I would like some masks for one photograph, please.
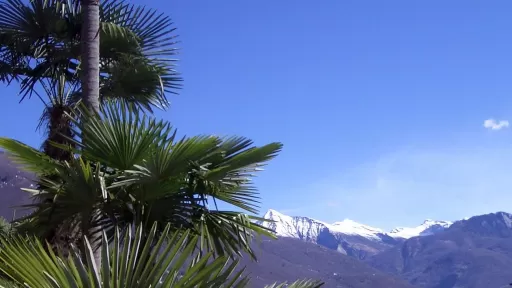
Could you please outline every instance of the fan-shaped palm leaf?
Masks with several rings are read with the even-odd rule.
[[[130,288],[141,287],[243,287],[248,282],[247,278],[242,277],[243,269],[237,271],[237,261],[230,263],[229,259],[223,257],[212,259],[212,253],[199,256],[195,248],[196,238],[186,231],[172,232],[169,226],[165,227],[159,236],[156,232],[157,228],[155,223],[151,230],[144,234],[141,225],[135,231],[130,227],[123,233],[117,228],[111,245],[107,245],[107,234],[103,232],[100,267],[95,264],[94,254],[88,239],[84,237],[85,255],[83,255],[75,248],[70,256],[66,258],[59,257],[52,253],[47,254],[43,246],[38,240],[28,237],[16,237],[0,239],[0,269],[15,282],[27,287],[123,287]]]
[[[171,130],[170,125],[163,121],[157,122],[122,106],[110,105],[103,110],[105,117],[88,119],[86,126],[76,122],[87,141],[81,151],[86,158],[95,161],[102,161],[111,169],[125,170],[111,185],[122,190],[138,203],[133,207],[144,207],[144,211],[137,211],[138,221],[148,223],[152,221],[171,222],[177,227],[193,228],[201,234],[205,247],[221,252],[236,253],[242,246],[251,252],[249,244],[253,232],[268,234],[266,229],[255,223],[255,219],[244,214],[226,211],[219,211],[208,206],[208,200],[220,200],[253,213],[257,213],[258,193],[251,183],[251,177],[264,163],[277,155],[281,148],[281,144],[274,143],[260,147],[250,147],[252,141],[240,137],[225,139],[209,136],[186,138],[176,141],[175,132]]]
[[[17,235],[8,238],[0,236],[0,271],[6,279],[0,279],[0,287],[12,288],[17,287],[99,287],[143,288],[150,287],[209,287],[213,288],[248,287],[249,279],[243,275],[245,269],[237,267],[238,261],[223,257],[212,258],[212,253],[201,254],[196,248],[198,237],[186,230],[172,232],[169,225],[159,230],[155,222],[149,231],[144,231],[142,226],[122,230],[115,228],[112,242],[109,246],[107,233],[103,232],[100,256],[101,260],[94,259],[94,252],[88,238],[84,237],[84,254],[75,247],[69,257],[64,257],[51,253],[46,253],[43,244],[35,238]],[[271,285],[265,288],[317,288],[322,285],[319,281],[303,280],[288,284],[284,283]]]
[[[100,227],[110,227],[116,225],[146,224],[155,222],[169,223],[176,229],[187,228],[200,236],[201,247],[205,250],[212,250],[219,254],[240,254],[241,249],[247,251],[255,258],[250,245],[253,233],[272,236],[269,230],[256,223],[259,218],[242,213],[218,210],[215,201],[224,202],[252,213],[257,213],[259,196],[251,181],[253,175],[263,164],[277,155],[282,144],[274,143],[260,147],[251,147],[252,142],[244,138],[223,138],[208,136],[176,139],[176,132],[167,121],[158,121],[118,103],[105,105],[99,118],[83,112],[86,121],[73,120],[77,129],[75,133],[88,139],[85,143],[71,139],[79,149],[74,151],[81,156],[66,162],[53,162],[41,157],[40,153],[10,139],[0,139],[0,145],[16,158],[34,170],[51,167],[54,172],[50,180],[43,173],[39,173],[43,190],[31,192],[47,199],[54,199],[51,203],[34,203],[35,212],[24,222],[27,226],[43,230],[39,235],[43,235],[49,229],[65,225],[74,225],[72,229],[89,236],[94,235],[88,230]]]
[[[31,147],[16,140],[11,139],[7,138],[0,138],[0,147],[7,151],[11,151],[14,153],[9,154],[9,158],[13,160],[15,163],[19,164],[27,171],[33,172],[38,175],[43,174],[54,171],[60,167],[61,163],[49,157],[45,154]]]
[[[164,108],[168,105],[164,92],[172,92],[180,86],[181,79],[174,69],[175,59],[169,58],[176,54],[174,30],[170,18],[155,11],[129,4],[121,0],[101,1],[100,13],[101,29],[100,41],[101,83],[104,98],[121,97],[140,104],[142,108],[149,109],[153,106]],[[57,0],[32,0],[28,2],[17,0],[0,0],[0,80],[8,82],[14,79],[20,79],[23,97],[32,94],[36,84],[45,78],[55,78],[63,74],[68,81],[78,82],[80,75],[80,38],[81,12],[78,0],[61,1]],[[124,85],[118,84],[125,79]]]

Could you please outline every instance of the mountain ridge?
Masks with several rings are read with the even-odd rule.
[[[331,224],[327,222],[304,216],[289,216],[274,209],[270,209],[264,214],[263,218],[274,221],[275,223],[260,221],[260,224],[275,231],[278,236],[297,238],[302,238],[304,225],[314,226],[312,225],[320,226],[313,229],[317,230],[327,228],[335,232],[350,235],[360,236],[372,239],[377,239],[381,238],[380,234],[395,238],[401,238],[406,239],[418,236],[425,236],[434,233],[436,229],[441,230],[449,227],[455,222],[447,221],[438,221],[430,219],[426,219],[423,223],[415,227],[397,227],[387,232],[381,229],[362,224],[350,219],[345,219],[341,221],[337,221]]]
[[[400,277],[417,286],[424,287],[446,288],[457,287],[475,288],[488,287],[511,287],[506,285],[512,281],[512,276],[510,272],[512,265],[512,214],[505,212],[497,212],[470,217],[469,219],[457,221],[447,229],[438,233],[422,237],[415,237],[408,239],[401,244],[366,259],[366,263],[383,272]]]
[[[347,219],[330,224],[326,222],[303,216],[290,216],[273,209],[269,209],[262,218],[271,221],[259,221],[259,224],[275,232],[278,237],[284,237],[293,238],[323,246],[327,248],[358,259],[363,260],[378,254],[399,245],[408,239],[417,236],[425,236],[434,234],[444,230],[452,224],[452,222],[444,221],[425,220],[421,225],[414,227],[406,227],[396,228],[388,232],[381,229],[362,224],[352,220]]]
[[[300,220],[292,223],[306,224],[314,227],[302,230],[320,232],[305,240],[295,235],[295,240],[301,242],[311,242],[306,244],[316,244],[341,253],[359,260],[382,272],[405,280],[415,287],[442,288],[451,288],[460,287],[471,288],[494,287],[505,287],[512,282],[512,275],[509,271],[512,266],[512,214],[505,212],[497,212],[479,215],[452,222],[427,220],[414,229],[408,228],[414,236],[406,239],[399,237],[394,238],[388,235],[408,230],[406,228],[393,230],[385,234],[374,233],[379,236],[379,240],[355,233],[347,234],[329,230],[331,224],[316,220],[310,222],[307,217],[294,217],[281,214],[279,218],[284,219]],[[294,231],[295,227],[286,227],[291,221],[272,222],[278,233],[279,239],[291,239],[286,236],[279,235],[280,230]],[[352,220],[351,225],[360,224]],[[370,231],[380,231],[376,228]]]

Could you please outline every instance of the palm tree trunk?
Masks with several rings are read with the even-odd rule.
[[[82,0],[81,3],[83,22],[82,21],[81,42],[81,65],[82,75],[81,82],[84,104],[91,110],[97,112],[99,111],[99,63],[100,54],[99,50],[100,46],[100,30],[99,7],[99,0]]]
[[[81,0],[82,18],[81,43],[81,58],[82,74],[81,83],[83,100],[87,108],[94,112],[99,112],[100,101],[99,96],[99,69],[100,49],[100,27],[99,0]],[[101,252],[98,246],[92,247],[94,252],[95,263],[100,267],[101,263]],[[87,141],[86,139],[82,139],[82,141]],[[82,219],[84,221],[88,221],[86,219]],[[99,235],[93,235],[96,236],[100,236],[101,232]]]

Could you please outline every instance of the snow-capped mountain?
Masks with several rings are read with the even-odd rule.
[[[275,231],[278,236],[297,238],[307,240],[314,239],[326,228],[333,232],[342,233],[348,235],[360,236],[371,239],[381,239],[377,235],[385,233],[380,229],[364,225],[348,219],[331,224],[310,218],[298,216],[288,216],[270,208],[264,216],[264,218],[276,222],[262,222],[263,226]]]
[[[261,224],[271,229],[279,236],[298,238],[307,240],[307,239],[316,237],[323,229],[327,228],[332,232],[364,237],[369,239],[378,240],[384,235],[394,238],[401,238],[406,239],[418,236],[423,236],[430,235],[447,228],[453,223],[448,221],[436,221],[429,219],[425,220],[421,225],[414,227],[399,227],[386,232],[381,229],[361,224],[350,219],[346,219],[340,222],[335,222],[331,224],[306,217],[296,216],[288,216],[270,208],[264,216],[264,218],[276,222],[265,222]]]
[[[425,236],[434,234],[447,228],[451,226],[454,222],[444,221],[435,221],[430,219],[426,219],[421,225],[414,227],[399,227],[392,230],[386,235],[396,238],[402,238],[406,239],[418,236]]]
[[[274,231],[278,236],[296,238],[308,241],[314,241],[323,229],[327,227],[328,224],[310,218],[297,216],[289,216],[271,209],[264,215],[264,218],[276,222],[265,222],[259,223]]]
[[[278,236],[296,238],[309,242],[315,243],[357,258],[363,259],[370,255],[374,255],[393,246],[401,243],[406,239],[417,236],[421,236],[430,235],[443,230],[450,226],[452,222],[427,220],[417,227],[404,227],[396,228],[388,232],[347,219],[332,224],[306,217],[286,215],[270,208],[264,216],[265,219],[271,220],[274,222],[259,222],[264,226],[274,231]]]

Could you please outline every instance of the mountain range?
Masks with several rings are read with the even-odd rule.
[[[427,220],[416,227],[403,227],[394,229],[388,232],[349,220],[329,224],[318,220],[300,216],[288,216],[271,209],[263,217],[271,221],[259,223],[273,230],[281,241],[288,242],[292,239],[327,249],[340,256],[354,258],[389,277],[402,278],[417,287],[447,288],[458,287],[484,288],[489,287],[506,287],[512,280],[512,214],[500,212],[476,216],[454,222]]]
[[[396,239],[407,239],[413,237],[430,235],[443,230],[451,226],[454,222],[446,221],[437,221],[429,219],[425,220],[422,224],[415,227],[397,227],[386,233],[381,229],[368,226],[348,219],[330,224],[317,220],[311,218],[298,216],[292,217],[281,213],[270,208],[264,216],[264,218],[275,222],[264,222],[263,225],[275,231],[278,235],[306,240],[312,237],[317,237],[318,231],[326,228],[335,233],[339,233],[347,235],[353,235],[376,240],[390,237]]]
[[[415,227],[401,227],[386,231],[348,220],[333,223],[329,223],[301,216],[289,216],[274,210],[268,210],[264,217],[270,221],[260,223],[276,232],[278,240],[262,239],[253,243],[258,259],[257,263],[246,257],[241,260],[251,277],[255,288],[277,281],[291,281],[301,278],[311,278],[323,280],[326,287],[342,287],[361,288],[366,287],[399,288],[412,287],[445,288],[459,287],[478,288],[506,287],[512,280],[512,214],[501,212],[476,216],[454,222],[427,220]],[[27,194],[19,189],[33,186],[33,177],[9,161],[4,153],[0,152],[0,216],[8,219],[22,215],[22,211],[12,207],[30,203]]]
[[[293,217],[283,214],[270,208],[263,217],[274,222],[260,222],[260,224],[274,231],[279,236],[299,239],[308,242],[315,243],[328,248],[362,260],[370,256],[375,255],[381,252],[399,244],[412,237],[431,235],[444,230],[454,223],[447,221],[440,221],[426,220],[420,225],[416,227],[398,227],[386,233],[381,229],[368,226],[348,219],[330,224],[317,220],[306,217],[297,216]]]

